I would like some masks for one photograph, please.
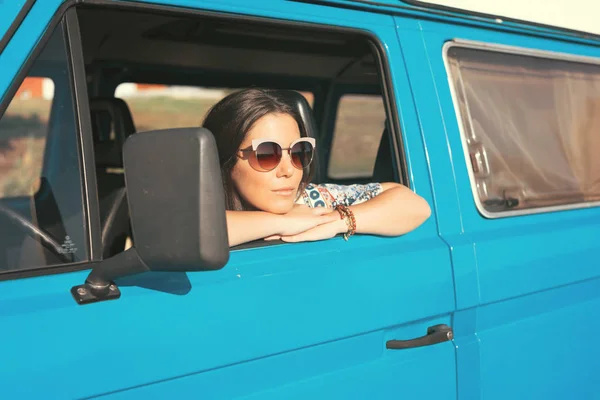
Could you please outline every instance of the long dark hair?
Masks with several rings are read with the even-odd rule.
[[[241,198],[232,181],[231,172],[237,161],[236,155],[249,130],[261,118],[272,113],[287,114],[294,118],[298,125],[302,137],[307,136],[305,125],[298,111],[287,102],[284,95],[276,90],[269,90],[254,88],[250,88],[233,93],[225,97],[210,109],[203,123],[203,127],[209,129],[215,137],[218,150],[227,210],[248,210],[252,208]],[[306,186],[312,177],[312,165],[303,171],[303,177],[299,189],[299,194]]]

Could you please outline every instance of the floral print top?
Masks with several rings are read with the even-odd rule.
[[[314,184],[310,183],[306,188],[296,203],[308,205],[310,208],[321,207],[333,208],[338,205],[349,206],[362,203],[375,197],[383,192],[381,183],[358,184],[348,185],[324,184]]]

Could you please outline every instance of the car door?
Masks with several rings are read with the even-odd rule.
[[[600,368],[595,338],[587,333],[598,329],[597,317],[600,306],[600,278],[597,259],[599,210],[593,196],[587,193],[585,197],[564,182],[583,182],[595,173],[595,163],[588,163],[580,170],[571,167],[585,158],[583,147],[596,148],[594,136],[588,128],[594,124],[593,100],[597,88],[589,77],[598,73],[599,48],[570,42],[510,33],[483,23],[479,26],[459,26],[448,23],[423,21],[421,33],[435,86],[419,108],[441,108],[443,120],[437,122],[438,131],[447,135],[427,136],[428,147],[447,143],[450,156],[432,164],[432,176],[455,176],[456,188],[436,184],[436,191],[460,205],[461,220],[449,221],[441,233],[452,247],[457,291],[456,323],[465,327],[465,336],[457,331],[459,392],[470,398],[597,398],[600,392],[596,377]],[[506,182],[513,183],[506,170],[511,170],[520,187],[507,187],[503,196],[494,197],[496,189]],[[543,198],[531,195],[536,191],[557,184],[560,189]],[[565,162],[564,149],[577,149],[579,155],[569,163]],[[561,89],[569,84],[569,95]],[[570,81],[576,75],[581,83]],[[513,145],[519,140],[521,151]],[[540,176],[554,178],[541,181]],[[492,126],[504,126],[502,131]]]
[[[119,280],[121,299],[81,306],[73,300],[69,289],[84,282],[91,267],[100,261],[98,215],[91,144],[91,132],[76,13],[71,8],[66,15],[55,13],[59,3],[37,2],[15,35],[33,39],[52,21],[41,47],[54,35],[65,35],[57,47],[46,47],[43,53],[62,51],[62,64],[70,80],[62,106],[76,111],[73,119],[51,120],[51,126],[69,126],[72,134],[62,129],[49,130],[49,138],[59,134],[78,144],[79,179],[69,178],[69,190],[80,190],[79,230],[73,228],[73,218],[63,225],[77,232],[59,238],[62,253],[71,256],[70,262],[19,261],[18,268],[6,268],[0,276],[0,339],[3,361],[0,365],[0,388],[11,398],[74,398],[105,396],[118,398],[199,396],[207,398],[456,398],[456,361],[454,345],[446,334],[436,345],[422,346],[429,328],[442,324],[452,327],[455,304],[452,270],[448,246],[440,239],[425,151],[393,19],[386,15],[287,2],[253,5],[243,1],[201,4],[207,10],[346,27],[369,32],[383,49],[392,114],[387,116],[401,129],[396,141],[407,166],[408,185],[431,204],[435,215],[414,232],[398,238],[356,236],[347,242],[340,238],[312,243],[286,244],[232,251],[229,263],[220,271],[185,273],[146,273]],[[43,171],[52,170],[51,160],[62,162],[61,146],[47,146]],[[10,41],[15,59],[25,59],[34,43],[20,50]],[[420,339],[401,344],[404,349],[386,349],[388,341]],[[170,6],[200,7],[197,2],[169,1]],[[23,73],[36,68],[36,51]],[[12,96],[23,79],[4,89]],[[63,186],[58,202],[70,199]],[[0,69],[8,71],[6,58],[0,58]]]

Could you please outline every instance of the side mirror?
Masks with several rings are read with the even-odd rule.
[[[220,269],[228,262],[229,254],[224,195],[217,149],[213,135],[205,128],[179,128],[140,133],[130,136],[125,143],[123,151],[125,178],[134,246],[127,250],[99,263],[91,272],[84,285],[73,287],[71,291],[76,301],[80,304],[118,298],[120,293],[113,280],[117,278],[147,271],[203,271]]]

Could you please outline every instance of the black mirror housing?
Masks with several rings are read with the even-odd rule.
[[[73,287],[70,292],[80,305],[119,297],[120,293],[113,280],[122,277],[146,271],[190,272],[221,269],[229,261],[229,245],[227,231],[224,191],[221,178],[219,159],[215,140],[211,132],[204,128],[177,128],[132,134],[126,141],[123,150],[125,177],[134,246],[127,250],[99,263],[91,272],[83,285]]]
[[[205,128],[180,128],[140,133],[128,137],[123,150],[125,177],[134,243],[140,258],[151,271],[202,271],[222,268],[228,260],[229,254],[224,195],[217,149],[213,135]]]

